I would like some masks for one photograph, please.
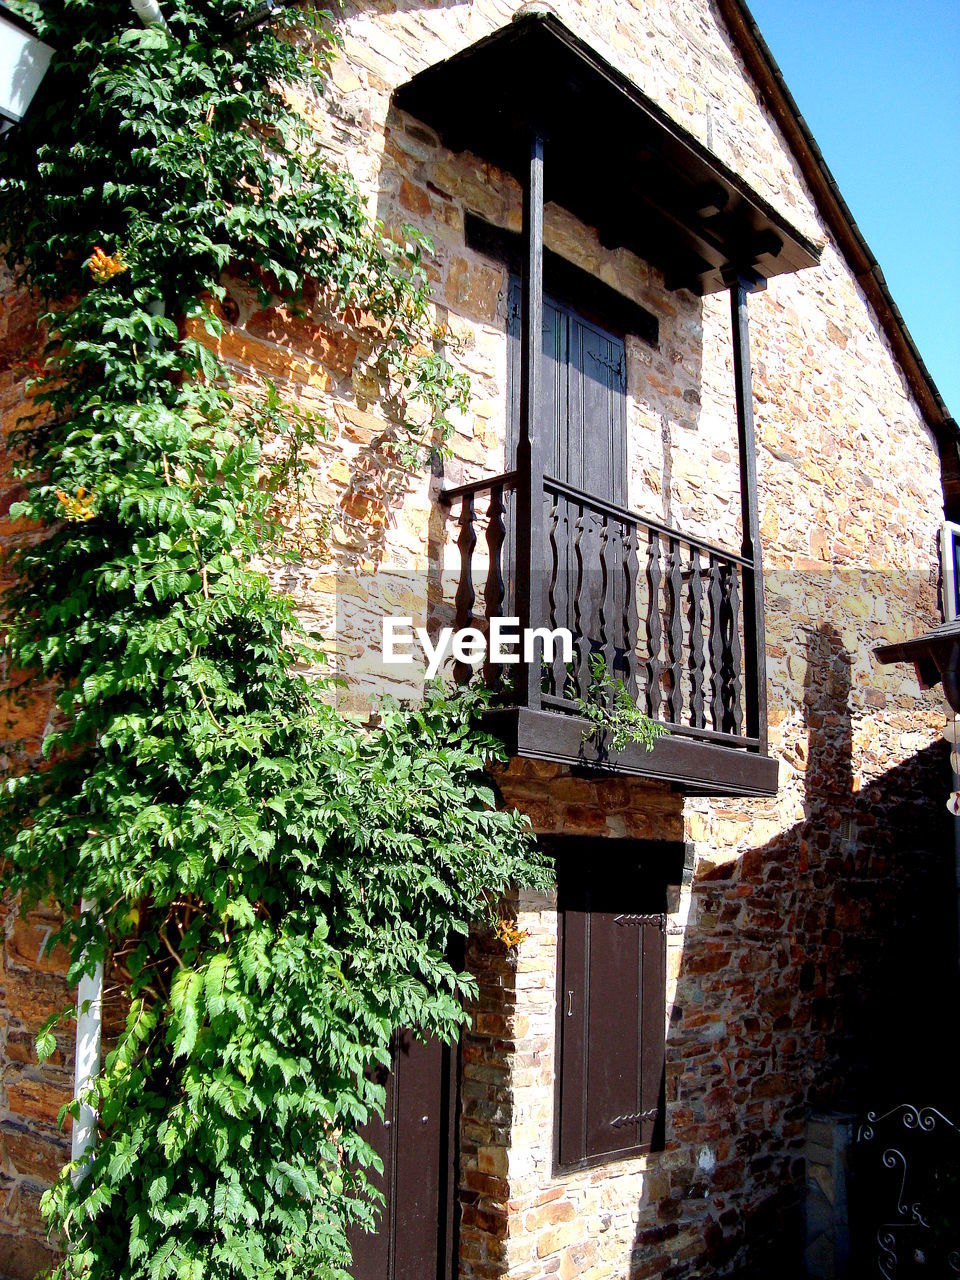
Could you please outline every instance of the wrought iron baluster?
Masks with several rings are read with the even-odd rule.
[[[646,573],[649,592],[646,626],[648,646],[647,673],[647,714],[654,719],[658,719],[662,697],[661,680],[662,665],[661,650],[663,634],[660,606],[660,586],[662,580],[659,535],[652,529],[649,534],[647,565]]]
[[[683,706],[682,669],[683,645],[682,622],[682,576],[679,540],[671,537],[669,545],[669,567],[667,579],[667,592],[669,617],[668,650],[671,685],[668,703],[669,720],[675,724],[682,720]]]
[[[457,542],[460,554],[460,577],[455,598],[455,625],[458,630],[471,626],[473,621],[473,608],[476,597],[473,582],[472,559],[477,540],[475,528],[475,496],[471,493],[461,498],[460,530]],[[469,664],[454,662],[454,678],[459,683],[464,683],[472,676],[473,671]]]
[[[699,548],[691,543],[689,565],[690,580],[689,587],[689,607],[690,647],[689,665],[690,677],[690,722],[693,727],[705,728],[704,693],[704,654],[701,567]]]

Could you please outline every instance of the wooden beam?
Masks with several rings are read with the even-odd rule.
[[[657,739],[651,752],[638,743],[629,743],[622,752],[612,756],[601,753],[590,737],[590,724],[579,716],[507,707],[486,711],[483,723],[504,742],[510,756],[544,760],[586,770],[597,770],[597,776],[633,775],[670,783],[683,794],[722,796],[774,796],[778,792],[778,761],[753,751],[737,749],[672,733]]]
[[[767,752],[767,693],[766,686],[764,597],[759,522],[755,436],[749,342],[747,297],[753,286],[752,281],[739,279],[730,288],[736,402],[739,452],[742,523],[742,555],[752,561],[752,569],[743,569],[743,592],[744,659],[746,706],[746,736],[759,739],[761,756]]]
[[[521,633],[543,623],[547,546],[544,528],[544,446],[538,427],[541,379],[543,331],[543,190],[544,144],[542,136],[534,132],[530,138],[529,161],[523,184],[522,223],[523,256],[521,270],[520,428],[517,452],[517,534],[516,602]],[[542,680],[538,653],[530,664],[521,663],[517,669],[517,691],[519,704],[535,710],[540,708]]]
[[[608,330],[637,336],[649,345],[656,347],[659,340],[659,323],[656,316],[634,300],[550,250],[545,248],[543,271],[544,288],[555,299],[567,303]],[[521,274],[524,253],[522,235],[491,224],[480,216],[468,211],[465,216],[465,244],[471,249],[504,264],[515,274]]]

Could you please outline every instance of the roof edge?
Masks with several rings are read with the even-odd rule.
[[[717,6],[769,108],[795,154],[818,207],[854,275],[876,311],[926,421],[941,443],[957,443],[959,426],[950,413],[889,290],[880,267],[840,191],[809,126],[803,116],[766,41],[744,0],[716,0]],[[954,482],[960,497],[960,465]]]

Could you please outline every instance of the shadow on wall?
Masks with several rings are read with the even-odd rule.
[[[857,791],[852,770],[851,662],[834,627],[822,624],[807,634],[803,707],[809,756],[803,822],[736,860],[714,864],[702,857],[694,888],[667,1048],[668,1150],[651,1161],[633,1249],[631,1279],[732,1274],[755,1277],[802,1275],[803,1131],[809,1109],[836,1106],[858,1113],[914,1099],[928,1105],[953,1096],[956,1074],[943,1052],[944,1015],[957,1005],[957,947],[952,832],[943,801],[949,788],[946,750],[938,743]],[[705,1249],[693,1263],[678,1262],[670,1242],[694,1228]]]

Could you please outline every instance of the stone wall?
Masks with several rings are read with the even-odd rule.
[[[514,904],[526,939],[513,958],[487,939],[475,940],[471,958],[481,989],[477,1017],[464,1045],[461,1274],[464,1280],[537,1280],[553,1275],[603,1280],[724,1275],[802,1275],[809,1108],[842,1098],[863,1106],[921,1082],[926,1096],[944,1086],[946,1074],[929,1068],[936,1057],[942,990],[930,991],[930,968],[948,985],[954,965],[946,810],[916,796],[935,796],[943,781],[942,751],[928,751],[858,792],[851,789],[839,724],[835,734],[809,727],[805,746],[821,799],[785,831],[756,813],[757,801],[725,816],[755,835],[737,855],[701,837],[689,846],[683,881],[668,897],[666,1057],[667,1125],[665,1151],[573,1173],[554,1172],[554,1117],[557,920],[555,901],[524,897]],[[695,824],[670,790],[635,780],[589,780],[537,762],[517,762],[498,780],[505,800],[528,813],[539,832],[584,836],[584,857],[603,857],[604,835],[676,841]],[[832,651],[818,643],[807,649],[810,726],[836,718],[849,696],[845,664],[831,676]],[[931,913],[942,936],[930,940]]]
[[[937,450],[860,288],[828,236],[793,160],[748,79],[710,0],[556,0],[557,13],[824,249],[819,268],[775,280],[749,303],[757,422],[760,504],[767,583],[771,752],[780,760],[780,794],[769,801],[686,801],[650,783],[586,780],[535,765],[514,766],[499,780],[505,799],[528,811],[538,831],[688,840],[692,852],[689,879],[672,903],[668,936],[667,1143],[665,1152],[558,1178],[552,1159],[556,911],[549,900],[515,903],[528,937],[515,958],[488,939],[474,939],[470,958],[481,980],[476,1019],[463,1049],[461,1274],[476,1279],[703,1277],[800,1256],[804,1126],[808,1109],[843,1096],[873,1097],[910,1064],[879,1044],[897,997],[912,1004],[920,1038],[935,1036],[938,965],[954,934],[935,914],[953,901],[943,882],[945,767],[939,698],[920,695],[910,670],[877,668],[871,648],[937,621],[936,530],[942,515]],[[447,153],[429,131],[390,108],[390,92],[406,78],[510,20],[514,0],[348,3],[339,22],[345,44],[326,96],[301,102],[389,228],[415,221],[436,241],[431,270],[438,316],[452,327],[454,359],[473,379],[472,407],[458,419],[444,476],[408,476],[379,447],[390,418],[368,376],[366,335],[319,310],[295,321],[279,307],[264,317],[244,289],[230,282],[222,350],[241,378],[272,377],[282,394],[327,417],[332,435],[311,454],[311,518],[303,564],[279,577],[353,683],[343,705],[362,709],[379,678],[362,663],[362,640],[335,632],[346,598],[363,625],[374,626],[378,593],[410,614],[423,610],[445,554],[436,489],[503,468],[506,415],[506,273],[463,245],[466,210],[516,229],[520,197],[514,181],[469,156]],[[728,299],[667,292],[660,276],[632,254],[604,250],[593,231],[549,206],[546,244],[652,310],[661,319],[658,349],[627,340],[629,504],[734,548],[740,538]],[[69,1082],[70,1046],[42,1072],[28,1060],[27,1037],[66,989],[33,948],[38,919],[19,926],[7,914],[0,1000],[0,1274],[29,1277],[44,1258],[35,1199],[65,1149],[52,1121]],[[7,287],[0,299],[0,411],[6,433],[20,414],[33,314]],[[39,700],[7,730],[35,754],[50,706]],[[5,514],[16,488],[0,469]],[[4,520],[0,538],[34,536]]]
[[[56,915],[40,909],[20,919],[11,902],[0,900],[0,1220],[0,1276],[31,1277],[53,1260],[53,1251],[45,1245],[39,1198],[69,1154],[69,1137],[59,1133],[57,1110],[72,1097],[72,1045],[67,1035],[42,1069],[37,1063],[33,1041],[46,1017],[70,1003],[71,996],[64,979],[64,955],[43,955]],[[31,409],[23,386],[36,348],[37,309],[28,298],[13,291],[9,277],[0,277],[0,592],[6,585],[2,554],[14,543],[37,536],[36,532],[9,518],[9,508],[21,492],[12,473],[12,454],[6,443]],[[40,747],[53,707],[53,690],[40,690],[26,702],[0,703],[0,773],[40,760]],[[0,667],[0,685],[16,687],[19,673]]]
[[[63,979],[63,956],[42,954],[54,917],[40,910],[20,919],[6,904],[0,912],[0,934],[4,941],[0,970],[0,1275],[30,1277],[51,1264],[55,1254],[43,1244],[43,1226],[39,1208],[40,1195],[69,1157],[69,1134],[61,1134],[57,1125],[58,1109],[72,1098],[72,1048],[68,1036],[42,1068],[38,1066],[33,1042],[45,1018],[70,1003],[70,993]]]

